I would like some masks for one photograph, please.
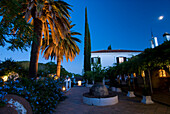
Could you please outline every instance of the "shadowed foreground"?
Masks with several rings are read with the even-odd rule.
[[[59,102],[61,103],[57,106],[55,111],[54,114],[133,114],[170,114],[170,107],[156,103],[150,105],[146,105],[141,103],[141,98],[139,97],[132,98],[126,97],[126,94],[124,93],[118,93],[119,97],[119,103],[116,104],[111,106],[99,106],[101,107],[95,106],[90,106],[83,103],[82,94],[89,91],[89,89],[85,87],[75,87],[70,90],[70,91],[66,93],[67,98],[68,97],[65,101]]]

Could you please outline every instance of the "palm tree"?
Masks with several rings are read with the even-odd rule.
[[[76,43],[77,42],[82,42],[77,38],[71,36],[77,35],[81,35],[80,33],[76,32],[66,33],[66,37],[65,39],[61,39],[60,37],[60,40],[58,44],[54,44],[52,40],[49,44],[48,46],[46,43],[42,46],[42,54],[44,51],[44,57],[45,59],[49,59],[50,56],[52,61],[53,58],[54,60],[57,59],[57,71],[56,73],[58,79],[60,77],[61,65],[61,60],[63,60],[63,57],[64,55],[68,63],[68,60],[73,61],[76,56],[76,54],[79,54],[80,50]],[[71,27],[72,28],[74,25],[71,26]]]
[[[20,8],[21,12],[23,13],[15,15],[12,17],[15,18],[21,16],[28,22],[26,23],[32,23],[30,24],[34,25],[34,31],[36,35],[36,39],[33,40],[32,44],[30,61],[29,72],[29,76],[30,78],[38,76],[37,75],[38,67],[38,63],[40,48],[42,45],[42,38],[44,38],[44,40],[48,45],[49,43],[49,36],[51,36],[53,43],[57,45],[58,41],[60,38],[62,39],[66,38],[65,34],[69,31],[70,27],[69,21],[68,21],[70,17],[68,10],[71,10],[70,5],[65,2],[61,0],[53,1],[55,0],[22,0],[24,1],[19,4],[23,7],[22,8]],[[12,30],[12,31],[14,34],[21,29],[16,25],[15,27],[15,24]],[[6,3],[8,4],[8,0]],[[4,2],[6,1],[4,0],[3,0]]]

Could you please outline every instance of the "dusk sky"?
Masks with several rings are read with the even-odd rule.
[[[79,55],[78,55],[72,63],[69,60],[68,64],[65,59],[62,64],[64,68],[70,72],[75,73],[82,74],[84,55],[83,57],[84,51],[84,43],[85,21],[85,7],[87,7],[88,19],[89,26],[91,39],[91,43],[92,51],[102,50],[107,49],[108,46],[111,45],[112,49],[138,50],[144,51],[143,50],[150,47],[151,33],[151,29],[152,29],[154,37],[158,37],[158,43],[161,44],[164,40],[162,35],[166,32],[170,33],[170,0],[64,0],[74,7],[72,7],[74,12],[70,12],[71,16],[72,23],[75,24],[74,31],[80,32],[82,35],[77,37],[83,42],[78,45],[81,51]],[[6,47],[0,47],[0,60],[3,61],[7,58],[11,58],[16,61],[30,61],[30,49],[26,52],[16,51],[14,52],[6,50]],[[38,61],[41,63],[45,63],[51,60],[45,60],[41,54]],[[159,16],[163,16],[165,17],[161,20],[158,19]]]

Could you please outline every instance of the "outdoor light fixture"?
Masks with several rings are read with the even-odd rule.
[[[62,89],[64,91],[66,91],[66,87],[63,86]]]
[[[136,77],[136,73],[133,73],[133,77]]]
[[[141,73],[142,78],[143,77],[145,77],[145,72],[143,70]]]
[[[8,79],[8,76],[3,76],[2,78],[5,83]]]
[[[81,86],[81,81],[78,81],[78,86]]]
[[[166,73],[165,70],[161,69],[159,71],[159,77],[166,77]]]

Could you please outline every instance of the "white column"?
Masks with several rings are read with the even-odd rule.
[[[151,42],[151,48],[154,48],[154,44],[152,39]]]
[[[69,85],[70,90],[71,88],[71,80],[70,78]]]
[[[157,37],[154,37],[155,48],[156,47],[158,46],[158,42]]]

